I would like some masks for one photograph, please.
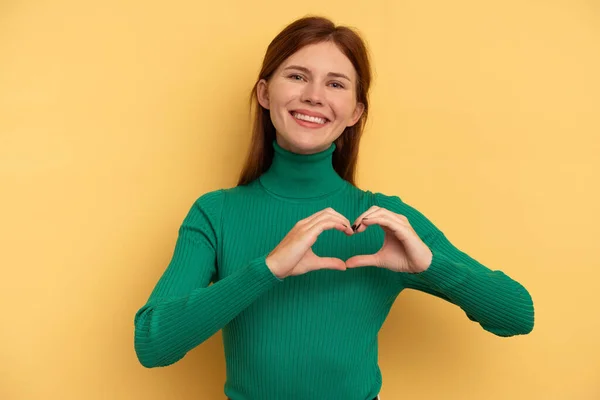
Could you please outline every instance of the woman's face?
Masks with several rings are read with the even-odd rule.
[[[283,62],[268,81],[260,79],[257,89],[258,101],[265,109],[269,109],[272,122],[277,132],[277,143],[286,150],[301,154],[310,154],[325,150],[339,137],[347,126],[352,126],[359,120],[364,108],[363,104],[356,101],[356,86],[357,74],[350,60],[331,42],[323,42],[303,47]]]

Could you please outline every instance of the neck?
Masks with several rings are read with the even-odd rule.
[[[272,164],[260,177],[261,184],[269,191],[280,196],[290,198],[312,198],[326,195],[337,190],[346,182],[335,170],[332,163],[333,155],[336,146],[333,142],[329,148],[317,153],[309,154],[300,154],[289,151],[281,147],[274,139],[272,143],[274,152]]]

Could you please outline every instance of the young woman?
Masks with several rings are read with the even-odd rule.
[[[360,140],[367,117],[371,72],[366,48],[358,33],[320,17],[305,17],[290,24],[270,43],[250,99],[256,110],[249,154],[237,186],[205,193],[195,201],[181,225],[173,257],[145,305],[135,314],[135,349],[140,363],[147,368],[171,365],[222,328],[226,363],[225,393],[231,400],[313,400],[317,399],[370,400],[377,397],[383,381],[378,364],[378,333],[399,293],[405,289],[417,289],[449,301],[464,310],[467,317],[491,333],[503,337],[530,333],[534,323],[534,305],[526,288],[502,272],[488,268],[454,246],[436,226],[420,212],[396,196],[360,189],[353,184]]]

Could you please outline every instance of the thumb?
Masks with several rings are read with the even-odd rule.
[[[365,255],[354,256],[346,260],[345,264],[347,268],[353,268],[365,266],[377,266],[377,260],[375,254]]]
[[[315,269],[329,269],[342,270],[346,270],[346,265],[343,260],[333,257],[317,257],[315,263]]]

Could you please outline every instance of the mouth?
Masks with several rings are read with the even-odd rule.
[[[293,119],[300,125],[305,127],[314,128],[319,128],[325,126],[331,122],[329,119],[321,117],[315,117],[306,115],[293,110],[289,112]]]

